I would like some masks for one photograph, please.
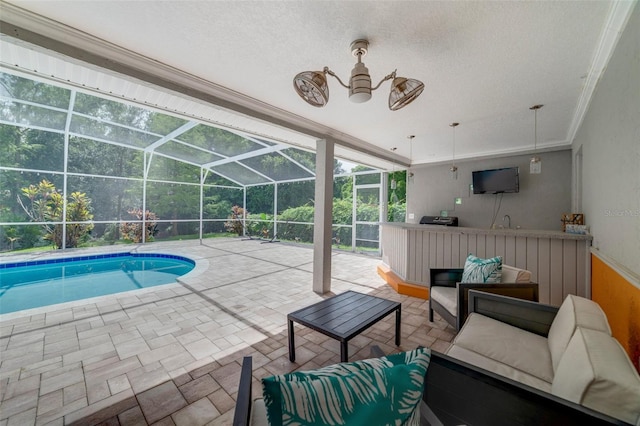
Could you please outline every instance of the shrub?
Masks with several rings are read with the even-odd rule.
[[[62,222],[63,217],[64,197],[56,189],[54,184],[45,179],[37,185],[21,188],[21,192],[30,201],[26,206],[19,196],[18,201],[31,220],[35,222]],[[72,192],[67,202],[66,217],[66,222],[87,222],[93,219],[90,206],[91,200],[83,192]],[[94,225],[90,223],[71,223],[66,225],[65,248],[74,248],[87,239]],[[57,249],[63,248],[63,224],[47,224],[41,225],[45,232],[44,239],[51,241]]]
[[[224,226],[227,231],[235,233],[239,236],[243,235],[244,226],[243,222],[245,215],[245,210],[241,207],[237,205],[234,205],[230,216],[228,216],[229,221],[225,222]],[[246,210],[246,215],[250,214]]]
[[[127,213],[131,215],[139,221],[135,222],[126,222],[120,225],[120,229],[123,239],[131,241],[135,243],[139,243],[143,241],[143,225],[142,221],[143,217],[143,210],[138,208],[134,208],[127,211]],[[158,234],[157,222],[158,218],[155,213],[146,210],[144,213],[145,221],[144,229],[146,230],[145,241],[150,241]]]

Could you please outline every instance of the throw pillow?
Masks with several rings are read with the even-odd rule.
[[[420,420],[419,405],[422,398],[425,374],[430,360],[430,350],[424,348],[374,359],[338,364],[312,371],[291,373],[262,379],[263,395],[270,425],[370,425],[374,424],[387,425],[418,425]]]
[[[502,257],[498,256],[487,259],[479,258],[470,253],[466,260],[462,276],[461,282],[468,283],[501,283]]]

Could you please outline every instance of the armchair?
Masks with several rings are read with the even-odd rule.
[[[435,311],[453,327],[458,331],[464,323],[468,314],[468,293],[470,289],[478,290],[536,302],[539,302],[538,284],[530,282],[532,272],[506,265],[502,265],[502,282],[498,284],[476,283],[461,283],[463,268],[430,269],[429,316],[429,321],[433,321],[433,312]]]

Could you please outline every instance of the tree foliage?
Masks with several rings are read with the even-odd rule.
[[[202,168],[169,158],[172,154],[181,154],[197,164],[200,156],[207,156],[213,161],[273,146],[272,142],[251,138],[211,126],[198,124],[156,148],[153,154],[143,151],[152,143],[160,140],[188,123],[187,119],[75,91],[75,102],[71,105],[72,90],[0,72],[0,85],[9,101],[3,103],[3,122],[0,126],[0,220],[0,249],[27,248],[42,244],[43,237],[58,247],[62,245],[62,225],[39,226],[12,225],[11,222],[62,221],[63,183],[72,190],[67,193],[67,221],[85,222],[96,219],[96,225],[84,223],[67,225],[67,247],[75,247],[92,236],[94,241],[112,243],[123,238],[140,242],[145,231],[148,239],[177,237],[198,232],[200,213],[200,183]],[[247,215],[247,226],[251,232],[274,234],[274,214],[279,222],[278,235],[312,242],[314,226],[294,223],[313,223],[315,181],[310,179],[294,182],[269,184],[246,187],[247,210],[255,213]],[[238,183],[224,177],[223,169],[214,168],[206,177],[203,193],[203,232],[223,232],[225,220],[234,206],[243,206],[244,190]],[[316,153],[288,147],[280,152],[287,157],[271,152],[225,164],[239,168],[249,167],[278,179],[310,178],[316,162]],[[334,180],[334,223],[351,226],[353,222],[353,176],[342,176]],[[374,212],[380,201],[359,199],[357,217],[378,219]],[[336,239],[349,242],[352,230],[348,227],[335,227]],[[144,215],[154,230],[135,228]],[[343,173],[342,164],[334,159],[334,175]],[[370,170],[364,167],[355,167],[354,172]],[[289,159],[303,166],[307,171],[297,167]],[[69,106],[73,106],[73,115],[68,116]],[[65,144],[67,125],[70,131]],[[131,206],[144,206],[145,211]],[[185,142],[198,148],[186,147]],[[68,163],[64,164],[66,150]]]
[[[20,197],[18,201],[28,216],[35,222],[63,222],[64,199],[52,183],[43,179],[38,185],[30,185],[22,189],[22,193],[29,201],[25,204]],[[91,200],[83,193],[77,191],[71,193],[66,206],[66,222],[87,222],[93,219],[90,206]],[[70,248],[78,247],[80,243],[85,241],[93,227],[92,223],[68,223],[66,227],[65,247]],[[57,249],[63,248],[63,224],[42,224],[45,234],[43,239],[51,241]]]
[[[406,214],[406,184],[407,172],[403,170],[401,171],[393,172],[389,174],[388,201],[388,210],[387,221],[392,222],[405,222]],[[392,181],[395,181],[395,188],[392,187]]]

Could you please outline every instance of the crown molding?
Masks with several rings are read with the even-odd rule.
[[[633,10],[638,1],[635,0],[617,0],[612,5],[590,69],[586,78],[583,90],[578,102],[568,133],[568,141],[573,141],[582,123],[587,112],[598,83],[604,72]]]

